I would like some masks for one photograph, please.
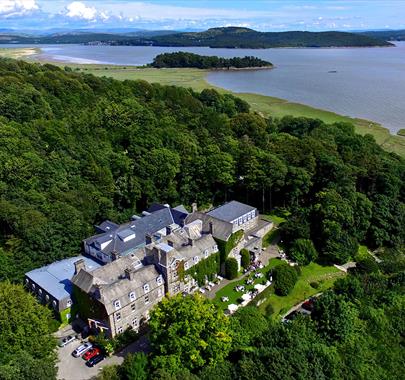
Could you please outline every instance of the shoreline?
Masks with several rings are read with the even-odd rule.
[[[230,93],[248,102],[253,110],[265,116],[282,117],[287,115],[318,118],[326,123],[343,122],[348,122],[354,125],[357,133],[362,134],[371,134],[379,145],[387,151],[394,151],[405,158],[405,137],[397,134],[393,134],[385,127],[374,121],[343,115],[330,111],[304,104],[291,102],[285,99],[254,93],[238,93],[212,85],[207,80],[207,74],[213,70],[190,68],[169,68],[159,69],[142,66],[120,65],[97,63],[74,63],[69,61],[42,59],[38,57],[41,48],[21,48],[25,53],[20,55],[20,59],[24,59],[32,63],[37,63],[41,64],[50,63],[60,67],[68,66],[79,72],[91,73],[97,76],[106,76],[121,80],[131,79],[135,80],[140,79],[165,85],[173,85],[191,88],[196,91],[200,91],[205,88],[212,88],[222,93]],[[270,67],[253,68],[253,70],[269,70],[277,67],[274,65]],[[4,51],[12,50],[3,47],[0,51],[0,57]],[[252,68],[236,68],[233,70],[252,70]],[[12,58],[17,58],[16,53]],[[225,68],[220,70],[229,71]]]

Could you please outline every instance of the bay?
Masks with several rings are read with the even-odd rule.
[[[227,57],[252,55],[270,61],[276,66],[271,70],[212,71],[207,76],[207,81],[212,84],[236,92],[249,92],[277,97],[331,111],[344,115],[372,120],[380,123],[394,134],[400,129],[405,127],[405,42],[396,42],[396,47],[388,48],[274,49],[216,49],[196,47],[180,47],[109,46],[59,45],[30,45],[42,49],[37,58],[44,60],[91,64],[134,65],[143,65],[151,62],[157,54],[176,51],[186,51],[204,55],[215,55]],[[15,48],[28,47],[27,45],[14,45]],[[0,45],[0,47],[10,47],[10,45]]]

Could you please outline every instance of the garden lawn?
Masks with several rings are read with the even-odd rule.
[[[276,266],[281,264],[283,262],[278,259],[271,259],[268,265],[257,271],[264,274],[264,277],[256,279],[252,285],[246,285],[246,280],[253,277],[253,273],[238,280],[233,281],[221,289],[217,292],[213,301],[218,305],[221,309],[226,310],[229,304],[239,304],[238,300],[239,300],[244,293],[235,291],[234,288],[239,285],[245,285],[245,292],[253,289],[255,284],[264,284],[268,279],[268,275],[270,270]],[[222,302],[220,298],[225,296],[229,298],[229,302]]]
[[[259,308],[265,315],[267,306],[271,305],[273,312],[272,316],[275,318],[287,312],[290,308],[317,293],[322,292],[333,286],[336,279],[345,275],[345,273],[332,266],[322,266],[315,263],[310,264],[301,268],[301,274],[295,286],[289,295],[283,297],[275,295],[273,286],[271,286],[258,295],[251,303],[255,305],[259,304]],[[318,285],[315,289],[311,284],[317,283]]]

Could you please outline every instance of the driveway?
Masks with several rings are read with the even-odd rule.
[[[133,353],[142,351],[147,353],[149,350],[148,336],[144,335],[137,341],[128,346],[118,353],[108,358],[91,368],[87,367],[84,360],[80,357],[76,358],[71,355],[74,349],[80,345],[80,340],[75,341],[63,348],[58,348],[58,357],[59,361],[58,366],[58,379],[63,380],[86,380],[94,378],[104,366],[110,365],[121,364],[128,353]]]

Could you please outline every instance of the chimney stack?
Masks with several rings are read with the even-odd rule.
[[[193,239],[189,238],[188,239],[188,244],[191,246],[195,245],[194,244],[194,243]]]
[[[199,211],[198,210],[197,203],[195,202],[193,203],[192,204],[192,213]]]
[[[80,271],[82,269],[86,270],[86,267],[84,259],[80,259],[74,262],[75,270],[74,274],[77,275]]]
[[[169,240],[168,239],[167,243],[170,247],[174,247],[174,245],[173,241]]]
[[[130,268],[126,268],[124,271],[125,273],[125,277],[130,280],[132,280],[134,275],[134,271]]]
[[[146,245],[151,244],[153,241],[152,236],[149,234],[147,234],[146,233],[145,238]]]
[[[213,234],[213,223],[211,222],[209,222],[209,232],[212,236]]]
[[[120,259],[120,254],[116,251],[112,251],[111,254],[111,261],[114,261],[118,259],[119,257]]]

